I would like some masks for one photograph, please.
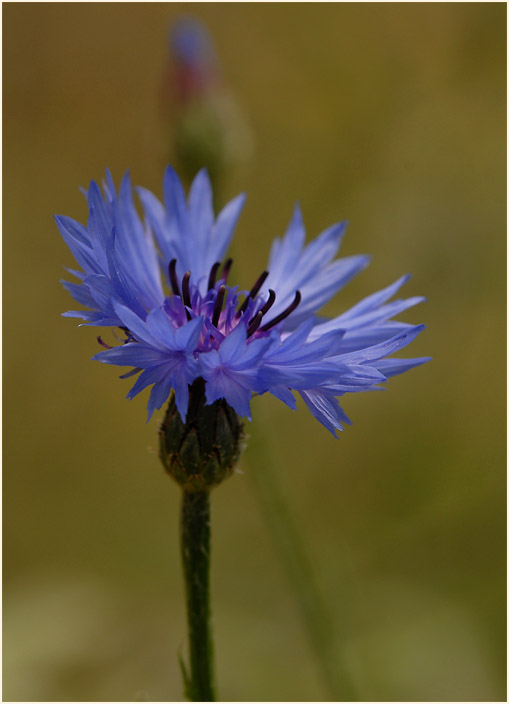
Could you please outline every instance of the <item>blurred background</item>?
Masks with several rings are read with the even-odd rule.
[[[181,701],[182,685],[176,657],[186,646],[178,536],[179,490],[163,472],[156,453],[158,418],[146,424],[146,394],[126,402],[130,381],[119,380],[115,369],[89,361],[98,348],[95,329],[81,328],[60,313],[76,306],[58,282],[73,261],[52,220],[55,212],[86,222],[88,209],[78,189],[110,168],[117,182],[128,167],[134,181],[160,194],[163,169],[168,160],[182,167],[182,150],[204,129],[220,184],[218,206],[244,189],[249,194],[233,247],[235,282],[248,286],[265,266],[272,238],[281,235],[299,198],[310,238],[341,218],[350,222],[342,254],[371,253],[373,264],[333,300],[326,312],[334,315],[408,271],[414,274],[403,295],[426,295],[429,302],[404,314],[403,320],[428,325],[407,356],[433,355],[433,362],[389,382],[387,393],[347,396],[343,405],[354,424],[336,440],[301,407],[294,413],[271,397],[253,400],[252,441],[235,476],[213,494],[213,606],[219,688],[221,700],[331,700],[306,634],[296,596],[280,560],[255,478],[262,471],[276,483],[297,526],[334,632],[333,657],[342,662],[359,700],[505,700],[505,266],[506,6],[498,3],[349,4],[22,3],[3,6],[4,250],[4,700]],[[186,119],[186,94],[169,62],[168,33],[176,19],[191,14],[208,28],[217,54],[213,77],[205,80],[212,121]]]

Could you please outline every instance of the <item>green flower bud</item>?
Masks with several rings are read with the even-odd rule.
[[[222,399],[206,406],[204,379],[197,379],[190,388],[190,396],[186,423],[183,422],[177,409],[173,394],[170,398],[165,417],[160,430],[160,456],[166,470],[186,492],[210,490],[231,475],[243,448],[243,424],[233,409]]]

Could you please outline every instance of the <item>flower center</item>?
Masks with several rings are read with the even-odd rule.
[[[301,294],[298,289],[291,304],[275,317],[262,325],[264,317],[274,305],[276,298],[276,293],[270,288],[268,298],[259,308],[256,299],[261,288],[269,275],[269,271],[263,271],[257,279],[240,306],[235,310],[234,318],[239,319],[248,312],[250,316],[247,321],[247,334],[248,338],[258,332],[266,332],[284,320],[297,308],[301,301]],[[220,276],[221,285],[216,289],[218,272],[221,266],[221,262],[215,262],[209,273],[207,297],[210,295],[209,301],[214,301],[212,312],[210,319],[212,324],[216,329],[220,330],[220,320],[227,291],[231,290],[226,284],[233,261],[230,257],[223,265]],[[188,321],[192,318],[193,304],[190,288],[191,271],[187,271],[183,276],[180,287],[176,271],[177,259],[175,258],[170,261],[168,269],[170,285],[173,295],[179,297],[184,305]],[[229,309],[226,313],[231,313],[231,307],[237,305],[237,298],[228,299],[227,305]]]

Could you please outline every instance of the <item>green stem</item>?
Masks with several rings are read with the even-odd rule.
[[[184,672],[186,683],[186,694],[190,701],[215,701],[213,665],[213,647],[210,626],[210,593],[209,582],[210,560],[210,500],[208,491],[190,492],[183,491],[182,499],[181,522],[181,550],[185,583],[189,640],[190,674]]]

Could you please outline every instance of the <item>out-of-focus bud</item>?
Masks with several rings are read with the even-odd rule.
[[[170,33],[170,48],[174,70],[174,93],[182,106],[190,102],[205,99],[216,90],[220,84],[221,80],[217,57],[210,36],[203,25],[192,19],[183,19],[176,23]]]
[[[199,169],[206,166],[216,192],[224,174],[250,155],[252,141],[250,131],[235,102],[224,83],[217,55],[210,36],[204,25],[192,18],[184,18],[175,23],[169,34],[169,58],[164,87],[165,120],[172,127],[171,152],[170,161],[177,160],[178,169],[187,181],[191,181]]]
[[[176,406],[174,398],[170,398],[165,417],[160,430],[160,457],[168,472],[186,492],[207,491],[216,486],[231,475],[243,448],[243,424],[233,409],[222,398],[210,405],[205,405],[204,380],[198,379],[191,387],[189,404],[186,422],[183,423]]]

